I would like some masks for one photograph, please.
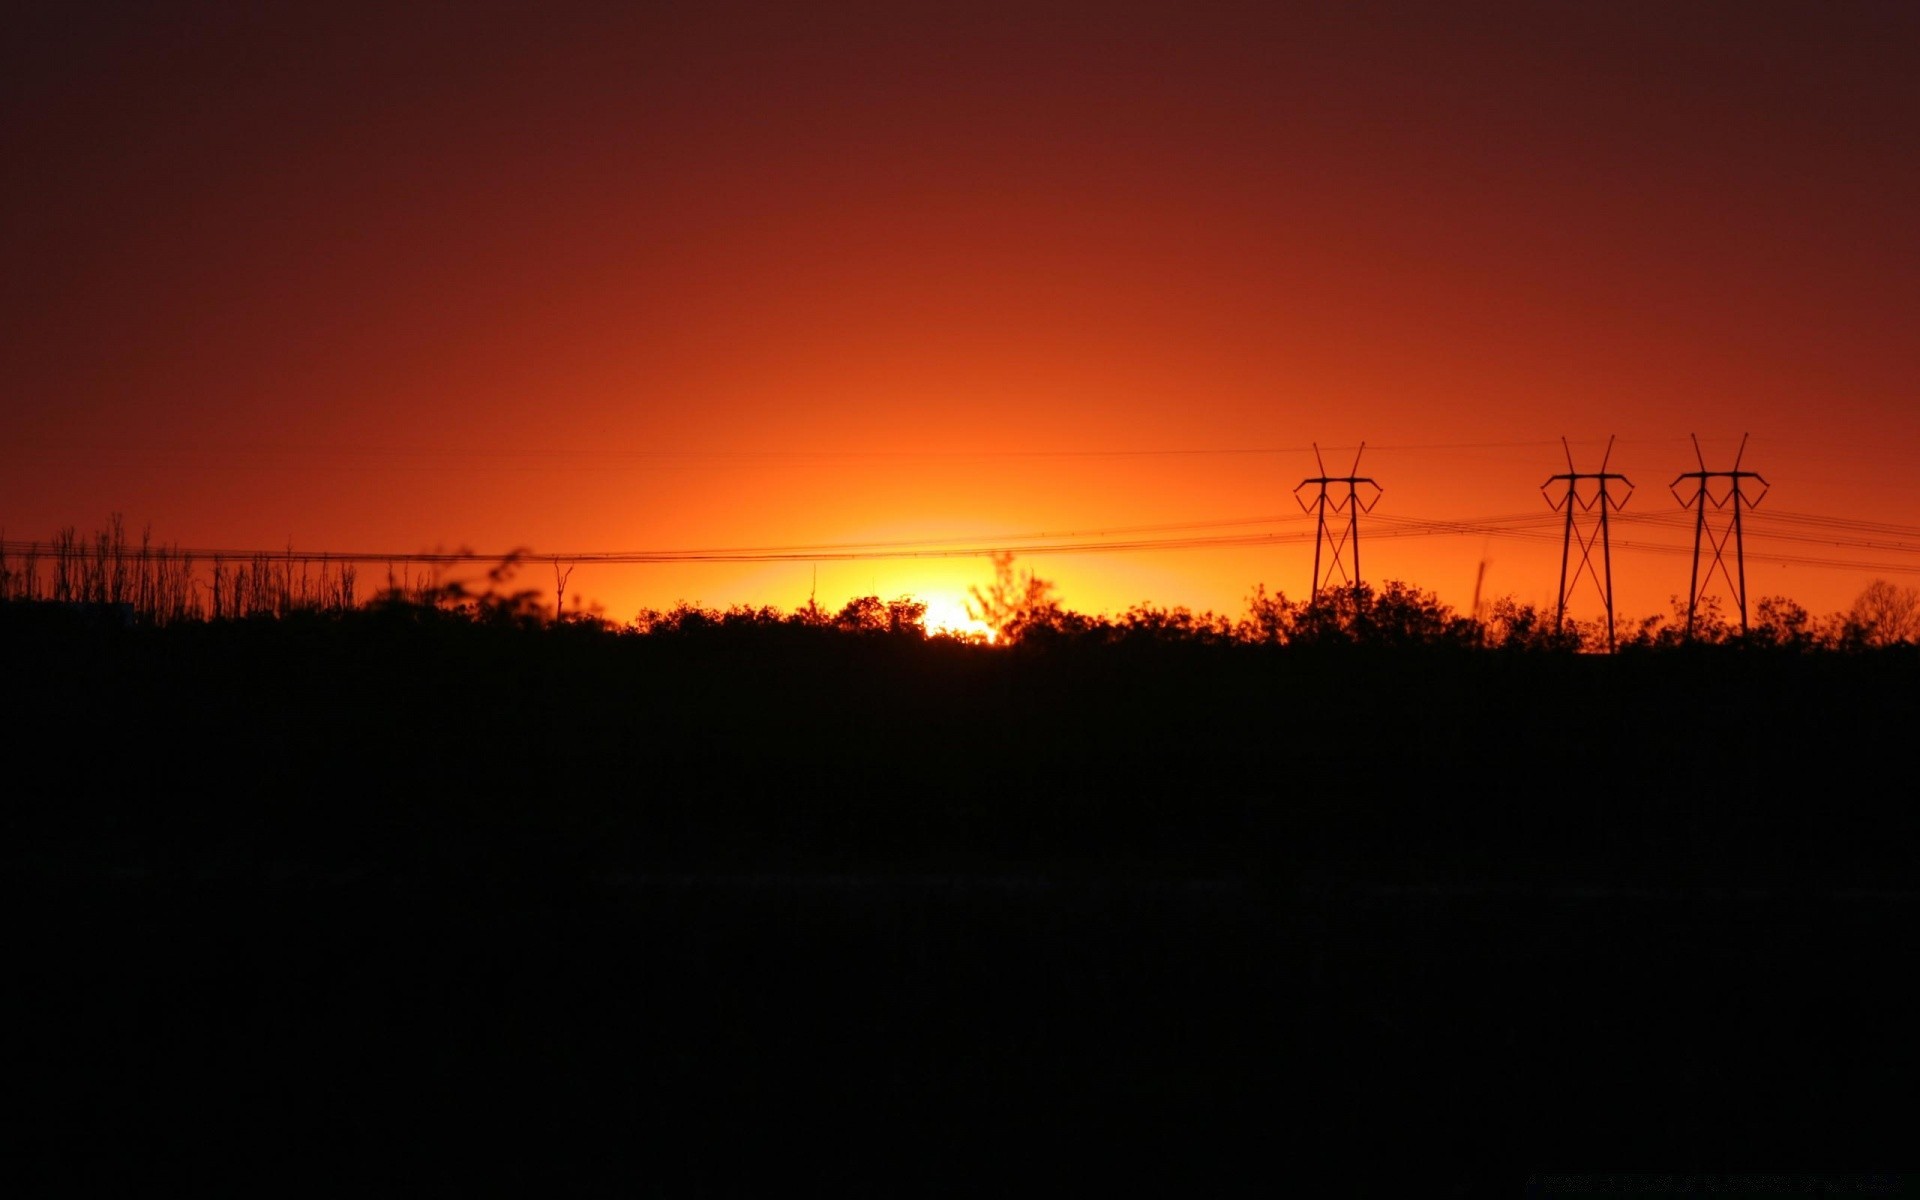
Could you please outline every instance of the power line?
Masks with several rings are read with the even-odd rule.
[[[121,459],[168,460],[202,454],[247,458],[299,456],[381,459],[479,461],[550,459],[570,460],[593,459],[633,462],[672,460],[701,462],[995,460],[1200,457],[1249,457],[1316,454],[1315,444],[1214,447],[1078,448],[1044,449],[916,449],[846,450],[842,449],[710,450],[687,447],[632,449],[599,446],[590,449],[517,447],[510,450],[465,449],[443,445],[207,444],[119,447],[62,443],[54,446],[15,446],[10,453],[23,457],[83,456],[93,461],[103,455]],[[1534,441],[1485,441],[1481,442],[1413,442],[1376,445],[1374,449],[1410,452],[1492,449],[1531,449],[1559,443]]]
[[[1281,514],[1092,528],[891,541],[794,543],[760,546],[602,551],[480,553],[472,550],[413,552],[291,548],[263,549],[154,546],[147,553],[200,560],[442,564],[497,563],[510,558],[529,563],[637,564],[885,559],[981,558],[1000,553],[1057,555],[1218,549],[1239,546],[1305,544],[1318,531],[1296,527],[1311,521],[1311,514]],[[1920,528],[1813,514],[1759,511],[1748,514],[1748,559],[1775,564],[1904,573],[1920,572],[1920,563],[1755,550],[1755,544],[1782,543],[1875,551],[1920,559]],[[1552,513],[1500,514],[1451,520],[1376,513],[1370,516],[1370,540],[1439,537],[1474,537],[1546,543],[1560,542],[1561,516]],[[1693,521],[1684,513],[1637,514],[1621,512],[1614,519],[1628,527],[1683,532]],[[0,541],[0,552],[15,557],[54,555],[55,541],[9,538]],[[1639,553],[1686,555],[1687,546],[1613,537],[1612,548]],[[1194,531],[1246,529],[1247,532],[1150,536]]]

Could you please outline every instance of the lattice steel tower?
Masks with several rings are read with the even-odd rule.
[[[1554,511],[1566,511],[1555,632],[1562,630],[1568,599],[1584,574],[1599,588],[1606,615],[1608,651],[1615,649],[1615,611],[1610,561],[1609,514],[1623,507],[1634,486],[1624,475],[1606,471],[1614,440],[1611,436],[1599,472],[1585,473],[1575,471],[1570,449],[1564,437],[1562,441],[1568,464],[1568,472],[1552,476],[1540,486]],[[1572,550],[1578,544],[1581,559],[1570,580],[1567,573]],[[1626,484],[1627,494],[1616,499],[1608,488],[1613,479]],[[1555,482],[1565,482],[1565,494],[1556,500],[1546,491]],[[1596,541],[1600,548],[1601,573],[1595,574],[1591,555]],[[1596,515],[1584,528],[1576,517],[1584,512]],[[1593,481],[1590,492],[1582,492],[1582,481]]]
[[[1741,511],[1755,507],[1771,487],[1758,473],[1738,469],[1748,437],[1743,435],[1732,471],[1708,472],[1695,435],[1693,441],[1700,470],[1678,475],[1669,488],[1683,507],[1692,507],[1696,513],[1692,576],[1690,584],[1686,637],[1692,639],[1698,602],[1703,585],[1710,586],[1713,573],[1717,569],[1734,594],[1739,611],[1742,635],[1749,631]],[[1724,554],[1728,538],[1733,540],[1737,578],[1727,572]],[[1704,582],[1701,577],[1702,541],[1711,546],[1712,555]],[[1718,529],[1710,526],[1707,515],[1709,506],[1727,514]],[[1743,479],[1758,480],[1762,488],[1758,495],[1748,496],[1742,490]],[[1681,495],[1679,483],[1693,479],[1695,489],[1690,497]],[[1726,489],[1720,496],[1713,493],[1712,480],[1727,480]]]
[[[1365,444],[1361,441],[1348,477],[1328,476],[1316,442],[1314,450],[1321,475],[1303,480],[1293,491],[1303,510],[1316,514],[1316,536],[1311,597],[1316,600],[1337,572],[1348,586],[1357,589],[1361,586],[1358,516],[1372,509],[1383,490],[1372,478],[1356,476],[1357,466]],[[1345,529],[1336,529],[1337,521],[1329,523],[1329,513],[1346,513]],[[1318,487],[1311,500],[1302,497],[1302,492],[1310,486]],[[1344,494],[1329,495],[1329,487],[1344,485]],[[1330,551],[1324,574],[1322,552],[1323,545]],[[1363,499],[1360,489],[1363,485],[1372,491]]]

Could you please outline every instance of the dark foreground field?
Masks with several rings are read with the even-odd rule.
[[[1916,669],[1907,655],[1669,650],[1617,657],[1158,645],[985,649],[879,636],[610,638],[588,630],[501,630],[394,620],[5,633],[9,1172],[53,1192],[120,1186],[677,1196],[812,1191],[883,1195],[1106,1190],[1520,1195],[1529,1174],[1613,1170],[1870,1172],[1910,1165],[1908,1099],[1919,1062],[1913,1028]]]

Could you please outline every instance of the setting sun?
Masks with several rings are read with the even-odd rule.
[[[961,637],[981,637],[988,641],[994,641],[993,629],[970,614],[965,604],[949,595],[936,593],[918,597],[926,603],[925,626],[928,634]]]

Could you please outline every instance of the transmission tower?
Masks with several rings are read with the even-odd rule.
[[[1373,508],[1383,490],[1372,478],[1356,476],[1358,463],[1365,446],[1361,441],[1348,477],[1330,477],[1327,473],[1316,442],[1313,446],[1321,475],[1303,480],[1293,491],[1303,511],[1314,512],[1317,521],[1311,596],[1316,600],[1337,572],[1345,583],[1357,590],[1361,585],[1358,517]],[[1311,500],[1303,497],[1302,492],[1311,486],[1318,488]],[[1322,553],[1323,545],[1329,552],[1324,575]],[[1338,514],[1345,512],[1344,528],[1339,528]],[[1363,484],[1372,491],[1363,498],[1360,488]],[[1344,485],[1344,493],[1339,492],[1336,485]],[[1334,522],[1329,521],[1329,513],[1335,516]]]
[[[1566,512],[1555,631],[1562,629],[1568,600],[1584,574],[1597,585],[1606,614],[1608,650],[1615,649],[1615,612],[1610,560],[1609,513],[1621,509],[1635,486],[1624,475],[1606,471],[1614,440],[1611,436],[1599,472],[1583,473],[1575,471],[1570,449],[1564,437],[1562,441],[1568,464],[1568,472],[1552,476],[1541,487],[1553,510]],[[1608,488],[1613,479],[1626,484],[1627,494],[1616,498]],[[1570,580],[1567,572],[1573,550],[1577,545],[1581,559]],[[1565,493],[1556,500],[1547,488],[1557,482],[1565,482]],[[1596,575],[1591,554],[1597,541],[1601,560],[1600,572]],[[1584,525],[1579,514],[1594,514]],[[1593,487],[1583,490],[1582,481],[1590,481]]]
[[[1739,470],[1747,438],[1744,433],[1732,471],[1707,472],[1696,436],[1692,435],[1699,471],[1679,474],[1669,487],[1683,507],[1692,507],[1696,513],[1692,576],[1690,586],[1686,637],[1692,639],[1698,602],[1703,585],[1708,587],[1716,569],[1732,591],[1739,610],[1742,634],[1748,633],[1748,612],[1741,516],[1743,509],[1756,507],[1771,486],[1756,472]],[[1728,573],[1724,555],[1728,539],[1733,540],[1736,577]],[[1758,480],[1762,488],[1758,495],[1749,496],[1742,491],[1743,479]],[[1703,582],[1701,571],[1703,541],[1711,547],[1711,559]],[[1725,515],[1717,528],[1709,525],[1708,506]],[[1692,496],[1683,496],[1678,488],[1682,480],[1694,480]],[[1725,490],[1715,495],[1712,480],[1726,480]]]

